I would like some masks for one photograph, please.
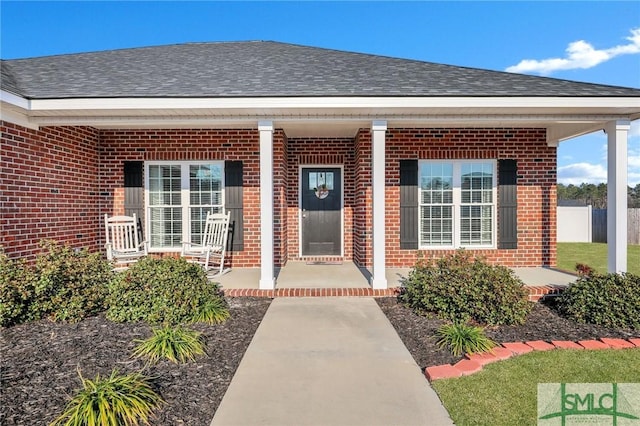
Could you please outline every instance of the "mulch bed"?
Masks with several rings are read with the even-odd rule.
[[[86,378],[94,379],[96,375],[107,376],[115,367],[122,372],[140,371],[144,366],[144,360],[131,360],[130,355],[135,345],[134,340],[150,337],[150,328],[145,324],[119,324],[106,320],[102,315],[74,324],[53,323],[45,320],[0,330],[0,425],[42,425],[50,423],[61,413],[73,392],[81,387],[78,371]],[[271,301],[267,298],[228,298],[232,317],[225,323],[212,326],[201,324],[192,327],[203,333],[207,344],[208,356],[197,358],[195,362],[179,365],[164,361],[146,370],[166,404],[156,411],[152,421],[152,425],[209,425],[212,418],[251,340]],[[487,330],[488,336],[498,342],[537,340],[579,340],[603,337],[640,337],[640,333],[575,323],[560,317],[548,306],[538,302],[524,325],[493,327]],[[445,322],[433,317],[417,315],[394,298],[378,298],[377,302],[392,324],[420,367],[452,363],[459,360],[436,346],[435,332]]]
[[[635,337],[640,337],[640,331],[612,329],[592,324],[580,324],[559,316],[552,307],[552,303],[537,302],[524,324],[519,326],[501,326],[489,327],[485,329],[485,334],[497,343],[516,342],[540,340],[546,341],[557,340],[567,340],[572,341],[596,339],[602,337],[624,338]],[[412,310],[401,304],[394,298],[381,298],[376,300],[419,366],[423,369],[430,366],[456,363],[462,357],[455,357],[447,350],[438,348],[435,335],[438,328],[446,322],[432,316],[423,316],[415,314]]]
[[[145,324],[122,324],[111,322],[102,315],[73,324],[54,323],[44,320],[0,330],[0,425],[47,425],[61,414],[74,391],[82,387],[77,370],[86,378],[94,379],[96,375],[108,376],[115,367],[122,372],[140,371],[144,366],[144,360],[131,360],[130,355],[135,345],[134,340],[151,336],[150,327]],[[196,358],[196,362],[178,365],[165,360],[146,370],[145,374],[152,377],[157,391],[166,402],[151,421],[155,425],[209,425],[212,418],[251,340],[271,301],[266,298],[229,298],[231,318],[223,324],[216,325],[196,324],[192,328],[202,332],[206,342],[208,356]]]

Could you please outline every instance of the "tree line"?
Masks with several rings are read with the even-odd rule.
[[[578,186],[572,184],[566,185],[559,183],[557,186],[557,195],[559,200],[577,200],[593,206],[593,208],[603,209],[607,207],[607,183],[593,184],[583,183]],[[628,185],[627,192],[628,195],[627,199],[629,208],[640,208],[640,183],[632,187]]]

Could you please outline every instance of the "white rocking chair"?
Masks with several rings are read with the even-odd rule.
[[[114,262],[114,269],[119,270],[125,269],[129,266],[148,254],[147,241],[141,241],[136,214],[134,212],[133,216],[117,216],[109,217],[105,213],[105,222],[107,259]]]
[[[211,265],[217,266],[218,272],[213,276],[222,275],[224,271],[224,261],[228,235],[230,216],[230,212],[225,213],[214,213],[208,212],[202,237],[202,243],[183,242],[182,251],[182,256],[189,258],[189,261],[200,264],[208,272]]]

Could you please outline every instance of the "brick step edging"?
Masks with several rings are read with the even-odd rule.
[[[396,297],[401,293],[399,288],[380,289],[364,288],[283,288],[272,290],[248,289],[227,289],[222,291],[225,297],[265,297],[269,298],[282,297]]]
[[[384,289],[360,288],[286,288],[271,290],[249,289],[229,289],[223,290],[224,296],[229,297],[265,297],[269,298],[282,297],[396,297],[402,292],[400,287]],[[536,302],[545,296],[558,295],[563,291],[564,287],[550,286],[531,286],[527,288],[529,292],[528,301]]]
[[[539,286],[526,286],[529,293],[528,298],[529,301],[536,302],[540,300],[547,296],[557,296],[561,294],[567,286],[549,285],[541,285]]]
[[[534,351],[543,351],[557,349],[588,349],[592,350],[613,349],[640,348],[640,338],[631,338],[627,339],[617,338],[601,338],[597,340],[567,341],[555,341],[547,342],[539,340],[538,341],[516,342],[503,343],[495,348],[493,352],[487,352],[472,354],[466,354],[464,359],[453,365],[449,364],[427,367],[424,372],[426,378],[430,381],[447,378],[460,377],[464,375],[469,375],[481,371],[484,365]]]

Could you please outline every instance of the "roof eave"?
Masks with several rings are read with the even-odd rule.
[[[2,91],[3,117],[18,117],[24,126],[82,125],[100,128],[186,128],[222,127],[226,128],[255,127],[258,120],[274,120],[276,126],[290,129],[292,134],[314,129],[319,137],[332,132],[337,135],[350,136],[360,127],[368,127],[372,120],[383,119],[388,121],[390,127],[544,127],[558,141],[596,130],[608,121],[640,119],[640,97],[387,97],[358,97],[200,98],[95,98],[30,100]],[[329,122],[333,123],[335,130],[326,129]]]

